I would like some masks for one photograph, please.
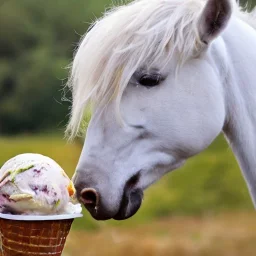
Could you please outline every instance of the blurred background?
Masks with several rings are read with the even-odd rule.
[[[221,135],[209,149],[191,160],[181,169],[165,177],[146,192],[143,206],[137,215],[131,219],[123,222],[96,222],[84,211],[85,217],[75,221],[63,256],[103,256],[108,255],[159,256],[163,255],[188,256],[216,256],[256,255],[256,217],[244,181],[235,159],[224,139]],[[111,0],[0,0],[0,149],[0,166],[8,159],[20,153],[29,152],[41,153],[49,156],[58,161],[71,177],[75,169],[83,145],[79,140],[68,144],[64,138],[64,131],[70,105],[70,101],[65,101],[63,90],[68,74],[67,67],[72,60],[73,52],[80,38],[86,31],[91,22],[101,15],[105,9],[111,5]],[[251,8],[255,5],[256,1],[244,2]]]

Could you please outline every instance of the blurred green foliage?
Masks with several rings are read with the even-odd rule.
[[[72,56],[81,35],[85,33],[90,23],[103,11],[109,0],[57,0],[53,1],[33,0],[7,0],[3,2],[0,0],[0,121],[0,133],[7,133],[32,132],[52,128],[63,127],[67,118],[69,103],[62,101],[64,84],[68,75],[66,68],[72,60]]]

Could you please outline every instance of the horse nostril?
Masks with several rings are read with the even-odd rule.
[[[81,193],[81,199],[83,203],[87,206],[91,206],[94,207],[98,206],[99,202],[99,195],[95,189],[89,188],[85,188],[87,189],[83,189]]]

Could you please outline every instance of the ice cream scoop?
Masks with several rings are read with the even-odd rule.
[[[81,213],[81,205],[77,203],[74,198],[75,190],[72,182],[61,167],[56,162],[50,158],[39,154],[21,154],[11,159],[4,164],[0,170],[0,213],[26,215],[49,215]]]

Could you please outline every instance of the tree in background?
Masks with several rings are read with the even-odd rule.
[[[74,50],[81,35],[85,33],[88,28],[90,22],[95,19],[110,1],[106,0],[57,0],[53,1],[33,0],[7,0],[0,5],[0,132],[10,134],[22,132],[34,132],[52,128],[64,128],[67,118],[69,103],[62,101],[62,92],[65,81],[68,75],[66,67],[71,61]]]

